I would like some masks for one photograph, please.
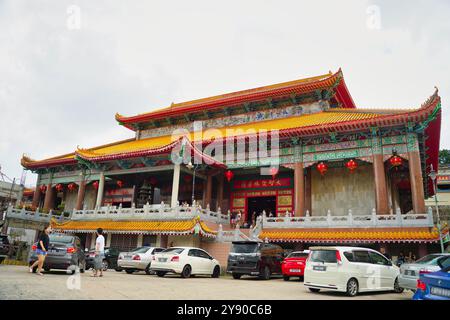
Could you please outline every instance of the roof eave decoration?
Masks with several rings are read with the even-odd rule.
[[[72,164],[76,164],[77,162],[75,158],[74,157],[68,158],[55,158],[38,161],[32,159],[27,156],[23,155],[21,159],[21,164],[24,168],[32,170],[41,168],[45,168],[55,166],[65,165]]]
[[[229,93],[220,96],[191,101],[177,104],[173,104],[169,107],[155,111],[128,117],[116,114],[115,118],[119,123],[132,130],[135,130],[133,124],[139,123],[192,112],[196,112],[202,110],[209,110],[217,108],[240,104],[247,102],[264,100],[268,98],[293,94],[301,94],[327,88],[336,88],[337,95],[336,99],[343,104],[344,108],[355,108],[355,105],[343,78],[343,74],[340,68],[335,74],[330,73],[325,77],[317,77],[319,80],[300,82],[305,79],[269,86]]]
[[[51,221],[52,228],[59,232],[74,233],[91,233],[101,227],[106,233],[121,234],[141,234],[164,235],[192,235],[197,233],[202,236],[212,238],[216,237],[217,233],[218,232],[211,229],[198,217],[186,220],[170,220],[154,221],[137,220],[129,221],[107,220],[85,221],[76,221],[58,222],[54,217]]]

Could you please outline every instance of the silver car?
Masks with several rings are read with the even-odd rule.
[[[139,247],[129,252],[121,252],[119,255],[117,264],[120,269],[124,269],[128,274],[130,274],[136,271],[144,271],[148,274],[150,274],[150,268],[153,256],[157,253],[165,250],[162,248],[146,246],[142,246],[144,247]]]
[[[399,286],[403,288],[408,289],[415,291],[419,277],[419,273],[423,273],[434,272],[440,270],[440,268],[437,262],[440,257],[445,256],[450,256],[450,253],[445,253],[441,254],[430,254],[425,256],[418,260],[413,263],[405,263],[400,266]]]

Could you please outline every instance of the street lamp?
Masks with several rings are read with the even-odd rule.
[[[440,242],[441,249],[441,253],[444,253],[444,246],[441,231],[441,226],[439,210],[437,194],[436,189],[438,188],[436,187],[437,181],[437,173],[434,171],[432,163],[430,167],[431,169],[429,175],[430,179],[432,180],[434,195],[436,212],[437,216],[437,224]]]
[[[188,168],[192,170],[193,170],[193,174],[192,191],[192,200],[191,204],[192,206],[194,205],[195,197],[195,185],[196,171],[199,165],[200,164],[197,164],[194,166],[191,161],[187,164],[187,166]]]

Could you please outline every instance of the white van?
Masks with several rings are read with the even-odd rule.
[[[318,292],[322,289],[345,292],[350,296],[356,296],[358,292],[377,291],[387,291],[393,290],[398,293],[404,292],[398,284],[399,268],[393,265],[392,262],[380,253],[372,249],[355,247],[332,247],[310,247],[310,253],[307,260],[304,275],[304,284],[311,292]]]

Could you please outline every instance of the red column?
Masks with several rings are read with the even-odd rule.
[[[421,166],[420,155],[418,151],[408,151],[410,177],[412,198],[413,206],[414,213],[419,214],[427,213],[426,212],[424,196],[423,180]]]
[[[204,203],[205,209],[208,204],[211,206],[212,192],[212,181],[213,177],[209,175],[207,177],[206,193],[205,200],[205,205]]]
[[[223,209],[223,201],[224,183],[224,178],[223,174],[219,174],[218,177],[218,183],[217,194],[216,198],[217,200],[216,211],[220,207],[222,211]]]
[[[39,207],[39,205],[41,197],[42,192],[41,192],[39,184],[36,184],[36,188],[33,195],[32,206],[33,210],[34,210]]]
[[[85,195],[86,181],[81,181],[79,185],[78,193],[77,196],[77,200],[75,208],[77,210],[82,210],[83,208],[84,199]]]
[[[383,158],[383,154],[373,154],[373,163],[375,186],[376,204],[376,208],[377,214],[389,214],[388,194],[387,189],[386,177]]]
[[[311,216],[312,210],[312,176],[311,167],[310,167],[306,169],[305,188],[305,211],[308,210]]]
[[[304,216],[305,212],[305,181],[303,171],[303,163],[299,162],[294,164],[294,173],[295,195],[295,216]]]
[[[43,209],[44,211],[48,211],[55,208],[53,208],[54,201],[54,197],[55,191],[51,183],[47,185],[47,188],[45,196]]]

